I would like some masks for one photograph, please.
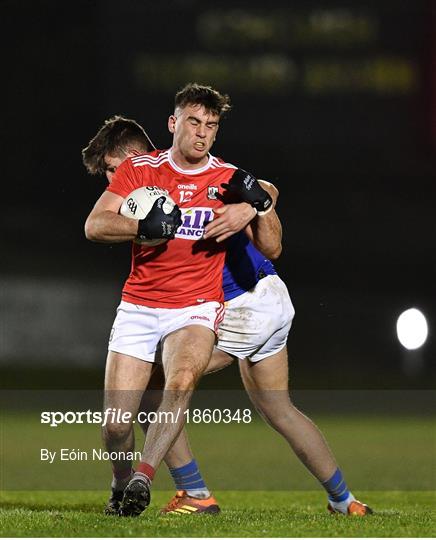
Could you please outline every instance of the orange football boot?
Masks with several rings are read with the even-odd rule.
[[[373,510],[365,504],[357,500],[353,500],[348,506],[347,511],[347,515],[358,516],[364,516],[368,515],[373,514]],[[342,514],[342,512],[335,510],[331,504],[329,503],[327,508],[330,513],[335,514]]]
[[[179,514],[181,515],[205,513],[212,514],[216,514],[220,512],[220,509],[215,498],[211,495],[208,499],[201,499],[189,496],[185,490],[179,490],[164,508],[161,509],[160,514]]]

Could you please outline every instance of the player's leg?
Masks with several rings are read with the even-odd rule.
[[[164,460],[174,481],[176,493],[172,499],[161,509],[161,513],[177,513],[188,514],[199,513],[216,513],[220,511],[216,501],[211,495],[201,475],[196,461],[191,450],[185,428],[184,428],[165,456]],[[152,375],[146,391],[141,402],[140,411],[144,412],[157,411],[163,396],[165,378],[162,365],[157,363]],[[140,426],[146,437],[150,423],[141,420]]]
[[[322,482],[331,477],[337,467],[336,463],[319,429],[303,414],[292,404],[288,389],[288,365],[286,347],[279,352],[258,362],[251,362],[246,359],[240,361],[240,371],[243,382],[253,404],[265,420],[286,439],[297,455],[315,477]]]
[[[185,427],[164,458],[174,482],[176,490],[176,494],[165,506],[160,512],[165,513],[216,513],[220,510],[217,502],[208,489],[199,470],[197,463],[192,453]],[[162,399],[165,380],[162,364],[156,364],[140,406],[140,411],[148,412],[157,410]],[[146,436],[150,423],[141,421],[140,426]]]
[[[214,348],[211,358],[207,367],[204,374],[211,374],[221,370],[230,365],[235,359],[235,357],[217,348]]]
[[[108,422],[102,429],[103,441],[108,452],[132,452],[134,448],[134,433],[132,423],[140,406],[144,390],[147,386],[152,370],[153,364],[117,352],[109,351],[107,359],[105,377],[104,409],[120,410],[122,414],[129,413],[130,417],[130,422],[117,422],[112,416],[108,416]],[[124,489],[132,477],[132,460],[116,459],[112,461],[113,476],[111,486],[112,494],[105,510],[107,514],[117,513]]]
[[[186,431],[186,428],[184,428],[165,456],[164,460],[169,469],[177,490],[175,495],[165,506],[160,512],[164,513],[218,513],[220,509],[216,500],[212,495],[207,486],[202,476],[191,449]],[[233,362],[234,358],[226,353],[215,348],[205,372],[205,374],[213,373],[229,365]]]
[[[200,325],[189,325],[172,332],[163,340],[162,355],[166,378],[164,395],[157,413],[162,420],[151,425],[148,430],[143,452],[143,456],[131,481],[126,489],[121,507],[121,514],[126,515],[137,515],[148,506],[150,498],[149,487],[157,468],[174,441],[178,436],[185,422],[185,413],[196,385],[206,368],[212,352],[215,339],[215,334],[211,329]]]
[[[106,367],[105,384],[105,408],[112,408],[130,414],[130,422],[123,422],[109,421],[103,431],[103,437],[108,451],[115,452],[131,452],[134,448],[134,433],[132,423],[135,418],[151,375],[153,368],[157,346],[160,338],[159,329],[159,320],[154,309],[149,308],[122,301],[117,309],[117,313],[109,339],[109,350]],[[114,477],[112,487],[112,493],[118,495],[115,506],[119,505],[119,499],[122,495],[122,491],[129,481],[132,474],[132,463],[128,460],[115,460],[113,464]]]
[[[329,499],[329,509],[343,513],[355,513],[362,515],[372,512],[367,506],[355,500],[354,496],[350,493],[329,447],[321,432],[313,422],[293,405],[290,398],[288,388],[288,363],[286,347],[269,357],[257,362],[251,362],[246,359],[240,361],[240,369],[243,382],[253,404],[267,422],[285,438],[301,461],[318,480],[327,491]]]
[[[157,411],[162,399],[165,382],[165,377],[160,355],[159,356],[156,361],[157,363],[153,364],[152,372],[145,392],[143,393],[139,408],[137,420],[145,437],[149,427],[148,413]]]
[[[163,361],[166,377],[164,396],[160,406],[158,412],[167,411],[173,413],[174,422],[163,422],[155,423],[150,427],[144,449],[144,458],[151,467],[157,467],[183,427],[185,420],[185,413],[196,385],[207,367],[213,348],[215,336],[211,330],[203,326],[197,325],[190,325],[173,332],[166,337],[163,343],[162,351]]]
[[[220,512],[219,506],[215,498],[209,490],[200,472],[197,462],[192,453],[185,427],[183,428],[178,437],[167,453],[164,459],[168,467],[176,488],[176,493],[170,501],[161,509],[161,513],[165,514],[169,513],[188,514],[198,514],[202,513],[215,514]]]

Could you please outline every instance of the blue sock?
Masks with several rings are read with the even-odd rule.
[[[206,485],[201,475],[196,461],[193,459],[190,463],[178,468],[169,468],[169,470],[173,479],[177,490],[195,491],[193,492],[202,491],[207,491]]]
[[[341,502],[347,499],[350,493],[347,486],[345,481],[339,468],[338,468],[330,479],[322,483],[323,487],[324,487],[328,494],[328,498],[332,501],[337,502]]]

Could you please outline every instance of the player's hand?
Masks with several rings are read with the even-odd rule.
[[[273,201],[270,195],[261,186],[255,177],[242,169],[236,169],[228,183],[221,184],[222,187],[239,196],[245,202],[254,207],[259,215],[263,215],[273,208]]]
[[[250,204],[244,202],[237,204],[230,204],[214,210],[215,217],[205,228],[204,239],[215,238],[217,242],[221,242],[236,233],[244,229],[247,225],[257,214],[255,210]]]
[[[147,216],[143,219],[139,220],[138,225],[138,238],[144,240],[150,240],[162,238],[169,239],[173,239],[178,228],[182,224],[181,212],[178,206],[176,204],[172,211],[168,214],[163,211],[163,205],[166,199],[164,195],[157,199]]]

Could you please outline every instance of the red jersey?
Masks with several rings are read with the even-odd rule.
[[[222,183],[227,183],[236,167],[210,155],[207,163],[203,168],[192,170],[183,170],[172,161],[171,150],[156,150],[151,153],[126,159],[117,170],[112,181],[107,190],[124,198],[137,188],[144,186],[156,186],[167,190],[182,212],[182,225],[178,228],[175,238],[163,244],[153,247],[133,243],[131,272],[123,287],[122,299],[128,302],[152,307],[171,308],[180,308],[208,301],[223,301],[222,274],[225,256],[225,247],[214,239],[202,240],[205,225],[214,218],[212,209],[223,206],[222,202],[217,199],[217,193],[223,193]]]

